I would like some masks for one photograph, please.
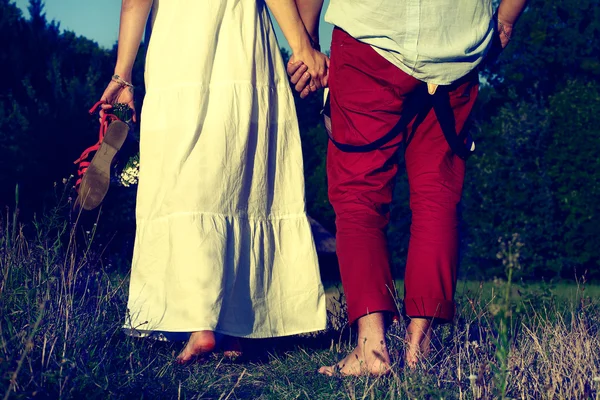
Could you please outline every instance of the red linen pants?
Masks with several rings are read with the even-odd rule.
[[[351,323],[368,313],[379,312],[397,313],[394,297],[395,293],[390,267],[386,235],[394,183],[398,168],[397,152],[401,143],[405,143],[405,159],[410,191],[410,206],[412,213],[411,234],[405,274],[404,313],[409,317],[429,317],[446,322],[453,318],[458,256],[458,225],[457,206],[461,197],[466,163],[451,151],[433,110],[425,108],[421,116],[414,118],[398,138],[377,150],[366,152],[343,152],[330,142],[327,157],[327,168],[329,197],[336,214],[337,238],[337,255]],[[332,135],[336,142],[357,145],[370,143],[383,136],[398,122],[406,100],[421,82],[403,72],[381,56],[369,46],[356,40],[336,27],[332,40],[329,84],[330,88]],[[454,113],[457,133],[461,130],[473,106],[478,93],[478,76],[473,72],[449,88],[450,103]]]

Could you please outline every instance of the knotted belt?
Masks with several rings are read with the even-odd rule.
[[[450,102],[449,93],[447,87],[440,87],[436,85],[422,84],[405,100],[405,106],[397,123],[384,135],[370,143],[359,145],[347,144],[336,141],[332,135],[331,128],[330,97],[327,92],[323,112],[326,130],[330,140],[340,151],[352,153],[370,152],[381,148],[401,134],[406,128],[412,119],[420,113],[433,108],[443,133],[452,151],[459,157],[465,160],[474,152],[475,146],[474,142],[468,133],[464,130],[457,134],[454,114]]]

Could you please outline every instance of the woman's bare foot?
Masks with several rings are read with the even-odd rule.
[[[432,328],[430,319],[420,318],[413,318],[407,327],[405,357],[405,364],[410,368],[415,368],[418,362],[428,355],[430,350],[431,334]]]
[[[185,347],[175,360],[179,364],[184,364],[191,361],[197,357],[211,352],[215,349],[216,341],[214,332],[206,330],[207,331],[198,331],[191,334],[190,338]]]
[[[383,313],[374,313],[362,317],[358,320],[359,342],[356,348],[340,362],[333,366],[324,366],[319,369],[319,373],[330,376],[337,374],[354,376],[367,375],[373,375],[377,376],[384,375],[389,373],[391,364],[390,357],[385,341],[385,323]]]

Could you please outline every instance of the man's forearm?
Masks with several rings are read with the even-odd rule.
[[[267,5],[271,11],[290,46],[293,53],[299,52],[307,48],[311,48],[310,38],[302,20],[297,6],[295,0],[265,0]]]
[[[154,0],[123,0],[122,3],[120,25],[118,45],[118,54],[115,72],[127,81],[131,81],[131,73],[150,11]]]
[[[295,0],[300,15],[306,29],[311,38],[315,43],[319,44],[319,26],[320,16],[322,9],[323,4],[323,0]]]
[[[500,22],[511,27],[515,24],[525,8],[528,0],[502,0],[498,8],[498,18]]]

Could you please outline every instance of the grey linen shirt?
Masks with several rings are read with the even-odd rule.
[[[448,85],[466,75],[476,67],[484,57],[491,43],[494,31],[492,19],[493,13],[492,0],[331,0],[325,16],[326,21],[342,29],[358,40],[372,46],[379,54],[406,73],[420,80],[431,84]]]

